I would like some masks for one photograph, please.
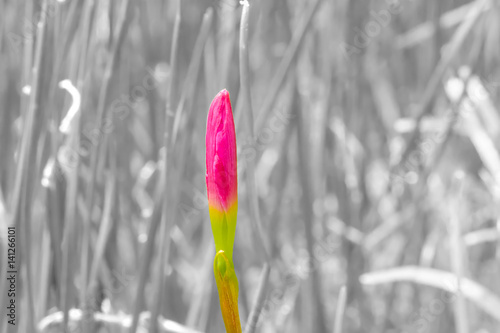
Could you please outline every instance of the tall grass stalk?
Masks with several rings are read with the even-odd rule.
[[[264,235],[260,218],[258,199],[258,195],[255,180],[255,161],[251,158],[246,160],[246,170],[245,170],[247,194],[247,201],[250,208],[252,225],[255,237],[261,249],[262,256],[265,263],[262,271],[257,294],[254,305],[250,313],[245,330],[246,333],[252,333],[255,331],[258,318],[262,308],[269,277],[270,265],[269,249],[268,239]],[[249,27],[249,18],[250,6],[247,0],[242,3],[242,11],[240,25],[239,56],[240,68],[240,84],[241,88],[240,95],[242,108],[241,111],[246,117],[247,126],[246,130],[251,142],[255,142],[254,118],[252,104],[250,82],[249,47],[248,39]]]
[[[462,188],[463,174],[461,173],[455,175],[455,179],[451,189],[453,198],[449,202],[450,219],[448,229],[449,227],[449,237],[451,266],[456,278],[456,295],[457,297],[454,305],[455,321],[455,328],[457,333],[469,333],[469,324],[467,306],[466,301],[463,295],[462,286],[462,280],[465,275],[465,264],[467,256],[462,235],[461,221],[459,217],[460,207],[460,201],[463,192]]]
[[[326,327],[321,297],[322,294],[320,289],[321,281],[319,269],[312,267],[312,259],[315,254],[314,249],[315,240],[313,232],[314,217],[313,206],[314,199],[313,188],[311,180],[310,166],[308,162],[310,160],[309,149],[309,138],[306,134],[310,124],[308,121],[308,113],[303,108],[298,89],[296,89],[293,107],[297,116],[298,122],[297,139],[299,178],[302,190],[302,195],[300,199],[301,204],[304,215],[303,220],[305,232],[306,247],[310,260],[307,261],[308,269],[311,275],[307,285],[305,294],[309,297],[312,306],[310,310],[312,322],[311,331],[321,333],[326,332]]]
[[[248,36],[248,19],[250,7],[247,0],[242,3],[242,13],[240,25],[239,59],[240,63],[240,82],[241,90],[240,95],[242,108],[241,111],[246,117],[247,128],[246,133],[252,142],[255,142],[254,118],[252,105],[250,83],[249,53]],[[251,220],[256,239],[260,243],[261,253],[264,261],[269,262],[268,245],[265,239],[259,212],[258,197],[255,180],[255,162],[253,158],[248,158],[245,165],[246,167],[245,173],[247,190],[247,198],[251,214]]]
[[[343,318],[345,311],[347,296],[346,286],[342,286],[339,292],[336,309],[335,316],[334,328],[333,333],[342,333],[343,322]]]
[[[263,101],[258,113],[255,128],[262,128],[266,123],[276,99],[276,97],[282,86],[286,76],[290,70],[290,67],[297,55],[297,53],[306,33],[311,27],[313,21],[314,15],[318,9],[321,3],[321,0],[313,0],[308,6],[307,10],[303,14],[300,22],[293,34],[292,39],[287,47],[286,51],[270,83]]]

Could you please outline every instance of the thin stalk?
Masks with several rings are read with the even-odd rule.
[[[116,161],[116,150],[110,147],[109,160],[110,167],[108,180],[105,188],[105,192],[102,217],[101,219],[100,226],[96,243],[89,276],[89,290],[92,294],[97,285],[97,279],[98,271],[104,259],[105,249],[115,222],[113,216],[113,209],[116,204],[117,170]],[[111,140],[107,142],[111,146],[112,141]]]
[[[206,98],[208,105],[217,92],[217,87],[221,87],[218,82],[220,78],[219,79],[216,63],[215,40],[215,33],[214,29],[210,29],[210,32],[207,38],[206,44],[204,50],[204,73],[206,89]]]
[[[462,236],[461,223],[459,216],[460,204],[460,199],[462,191],[462,178],[460,174],[455,175],[454,183],[452,186],[453,193],[450,194],[454,197],[450,201],[449,205],[450,219],[449,229],[450,255],[452,269],[456,277],[457,285],[457,298],[454,304],[454,310],[455,328],[457,333],[469,333],[469,324],[467,312],[467,305],[462,290],[462,279],[465,273],[465,263],[464,261],[467,256]]]
[[[269,277],[270,267],[270,260],[268,247],[268,243],[265,239],[259,212],[258,197],[255,179],[255,162],[254,158],[246,158],[246,168],[245,172],[247,189],[247,199],[251,214],[251,218],[252,224],[257,241],[260,245],[262,256],[265,262],[262,273],[256,300],[249,316],[245,330],[246,333],[253,333],[256,327],[257,321],[263,305]],[[250,83],[249,48],[248,43],[249,15],[250,7],[247,0],[241,3],[243,5],[240,26],[239,57],[240,67],[240,85],[241,89],[240,96],[238,103],[242,106],[241,110],[246,116],[247,130],[247,134],[250,138],[251,142],[255,142],[253,109],[252,107]]]
[[[295,93],[294,105],[295,111],[298,116],[298,142],[299,176],[303,193],[301,199],[302,209],[304,213],[304,225],[305,229],[307,250],[311,259],[314,254],[314,241],[313,229],[314,219],[313,204],[314,196],[310,170],[308,150],[309,151],[307,122],[306,121],[307,113],[301,109],[299,94],[297,90]],[[313,321],[313,331],[319,333],[326,332],[326,328],[321,299],[322,293],[320,289],[321,286],[320,275],[317,268],[308,267],[311,271],[311,280],[310,287],[312,292],[310,294],[312,303],[314,307],[312,313],[316,315]]]
[[[268,283],[270,271],[270,265],[267,263],[265,263],[261,274],[260,281],[255,302],[250,313],[245,329],[245,333],[254,333],[257,326],[258,322],[262,309],[264,305],[264,301],[266,296],[266,291]]]
[[[250,75],[248,49],[248,28],[249,6],[248,1],[244,1],[240,25],[240,41],[239,50],[240,72],[240,84],[241,88],[240,97],[242,100],[242,107],[241,111],[246,115],[247,121],[247,134],[250,138],[251,142],[255,142],[253,110],[252,108],[250,86]],[[247,197],[251,215],[252,225],[256,234],[256,239],[260,244],[259,248],[261,248],[263,259],[269,264],[269,252],[267,249],[268,244],[265,240],[259,213],[258,199],[255,180],[255,162],[254,158],[247,158],[242,162],[246,162],[246,168],[245,172],[247,189]]]
[[[0,55],[4,54],[3,53],[4,45],[3,39],[5,27],[4,21],[3,19],[0,23],[0,36],[2,36],[2,38],[0,38]],[[4,13],[6,12],[5,5],[3,1],[0,1],[0,13]]]
[[[339,292],[339,296],[338,297],[336,310],[335,314],[334,333],[342,333],[343,319],[344,314],[346,305],[347,297],[347,295],[346,286],[342,286]]]
[[[288,151],[295,125],[295,122],[290,122],[286,127],[283,139],[281,143],[280,156],[275,168],[277,170],[276,183],[276,199],[273,205],[273,209],[269,226],[269,234],[271,249],[271,260],[277,259],[279,254],[279,245],[278,229],[281,218],[282,206],[285,190],[290,169],[288,158]],[[294,89],[293,82],[290,86]]]
[[[228,86],[230,68],[232,61],[235,39],[236,41],[236,33],[235,29],[236,21],[236,13],[235,8],[237,2],[229,1],[220,1],[220,12],[219,14],[220,20],[219,24],[220,28],[217,34],[223,36],[218,44],[218,52],[217,57],[218,61],[217,72],[219,73],[218,82],[222,87]]]
[[[204,252],[204,256],[202,260],[202,265],[199,271],[199,274],[196,278],[196,288],[193,294],[197,296],[192,300],[186,315],[186,325],[189,327],[204,327],[208,318],[209,307],[207,303],[210,299],[210,295],[212,290],[213,280],[212,276],[213,262],[213,258],[215,254],[213,250],[213,245],[211,241],[207,241],[207,237],[202,237],[203,244],[201,247]]]
[[[295,31],[282,59],[269,85],[269,88],[262,104],[259,109],[260,109],[256,122],[256,128],[263,128],[270,114],[275,101],[278,94],[291,65],[297,54],[298,49],[302,42],[306,33],[311,26],[312,20],[322,0],[313,0],[304,14],[304,17]]]
[[[193,54],[190,62],[188,68],[178,104],[176,110],[173,125],[173,129],[171,141],[171,146],[176,144],[182,116],[185,109],[190,110],[189,105],[192,105],[192,99],[188,96],[194,96],[194,90],[196,86],[199,70],[205,45],[211,30],[213,16],[213,12],[212,8],[208,8],[203,17],[203,19],[192,54]],[[184,106],[189,103],[188,107]]]
[[[248,207],[250,208],[253,229],[260,246],[263,258],[265,261],[255,302],[249,316],[245,330],[246,333],[254,333],[265,300],[267,285],[269,280],[270,264],[269,251],[267,248],[268,243],[265,240],[259,213],[259,205],[255,180],[255,162],[254,158],[246,158],[247,163],[245,172],[246,178]],[[255,137],[254,120],[250,87],[250,70],[248,44],[248,19],[250,11],[250,6],[248,1],[244,1],[241,15],[240,30],[240,48],[239,52],[240,68],[241,103],[238,98],[238,101],[242,107],[241,110],[246,116],[247,120],[247,134],[250,138],[251,142],[255,142]]]

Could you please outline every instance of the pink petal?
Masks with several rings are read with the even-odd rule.
[[[236,140],[235,129],[231,105],[228,91],[224,89],[216,95],[212,102],[208,113],[206,139],[206,180],[209,204],[214,207],[222,211],[227,211],[233,203],[237,201],[237,169]]]

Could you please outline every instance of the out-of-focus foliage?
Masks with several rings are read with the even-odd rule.
[[[214,252],[205,187],[205,133],[207,112],[212,96],[225,87],[232,95],[238,148],[239,204],[234,260],[239,280],[240,317],[243,327],[254,327],[256,332],[332,332],[336,326],[343,332],[498,332],[500,328],[500,211],[500,6],[493,0],[455,1],[249,0],[250,4],[248,57],[251,103],[240,97],[239,28],[242,5],[233,0],[137,1],[54,0],[26,1],[0,0],[0,296],[0,332],[63,332],[65,326],[88,332],[122,332],[134,325],[152,332],[222,332],[223,326],[212,270]],[[6,324],[5,225],[16,225],[18,257],[17,326]],[[247,173],[254,167],[258,208],[250,206],[252,189]],[[266,253],[260,244],[258,224],[250,216],[258,211]],[[254,137],[247,130],[247,110],[253,110]],[[264,301],[254,308],[254,300],[263,279]],[[247,324],[251,309],[261,311],[255,323]],[[268,252],[271,273],[261,275]],[[339,297],[343,285],[348,294]]]

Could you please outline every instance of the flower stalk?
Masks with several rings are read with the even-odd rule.
[[[238,204],[237,191],[237,168],[236,139],[234,122],[230,100],[228,91],[224,89],[216,95],[212,102],[208,113],[206,139],[206,179],[211,225],[215,243],[216,253],[214,260],[214,273],[219,295],[221,310],[227,333],[241,333],[241,327],[238,308],[238,281],[236,276],[232,257],[236,226]]]

